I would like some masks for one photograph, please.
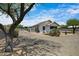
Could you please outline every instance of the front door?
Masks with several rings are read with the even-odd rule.
[[[45,33],[45,26],[43,26],[43,33]]]

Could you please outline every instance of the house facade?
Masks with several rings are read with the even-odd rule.
[[[52,20],[48,20],[43,22],[42,22],[33,26],[29,27],[29,31],[31,32],[35,32],[46,33],[50,32],[51,29],[56,28],[60,25],[55,22],[50,21]]]

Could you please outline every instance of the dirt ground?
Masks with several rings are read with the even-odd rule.
[[[55,42],[59,43],[59,45],[62,46],[59,48],[59,52],[56,52],[57,55],[61,55],[61,56],[64,56],[65,55],[65,56],[72,56],[72,55],[76,55],[76,56],[79,55],[79,33],[76,34],[68,34],[68,35],[64,35],[63,33],[60,37],[51,37],[52,36],[44,35],[39,33],[37,34],[37,33],[34,33],[32,32],[32,33],[26,32],[26,33],[24,31],[23,32],[21,31],[20,33],[23,33],[19,35],[23,35],[23,36],[26,36],[31,38],[37,38],[38,39],[48,40],[48,41]],[[28,33],[26,34],[26,33]],[[25,35],[24,35],[25,34]],[[51,44],[51,43],[50,44]]]
[[[13,55],[17,56],[15,55],[20,55],[35,56],[79,56],[79,33],[74,34],[70,34],[66,35],[63,34],[59,37],[53,37],[46,35],[44,35],[40,33],[28,32],[24,30],[21,31],[20,29],[19,34],[19,38],[18,38],[19,40],[19,44],[16,44],[15,48],[14,46],[14,50],[16,50],[16,54],[11,54]],[[4,39],[5,38],[1,38],[0,40],[1,44],[0,42],[0,48],[2,46]],[[22,50],[22,47],[24,52],[21,54],[20,53],[22,52],[21,48]],[[0,55],[3,55],[1,53],[0,51]],[[17,40],[16,43],[18,42]]]

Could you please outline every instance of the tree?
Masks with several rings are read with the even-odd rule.
[[[1,23],[0,25],[0,29],[4,32],[6,40],[6,44],[5,49],[6,52],[12,52],[13,50],[13,36],[16,28],[21,22],[26,14],[31,10],[35,3],[25,3],[27,4],[23,3],[2,3],[4,4],[0,4],[0,10],[2,13],[3,14],[7,14],[7,16],[10,16],[12,18],[13,22],[10,27],[8,31],[6,33],[6,31],[3,25]]]
[[[66,25],[61,25],[60,28],[63,29],[67,29],[69,27]]]
[[[79,24],[79,20],[75,19],[69,19],[67,22],[68,27],[69,26],[72,26],[73,30],[73,34],[75,34],[76,26],[78,26]]]
[[[23,25],[18,25],[17,28],[23,28]]]

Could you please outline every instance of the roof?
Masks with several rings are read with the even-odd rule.
[[[59,24],[55,22],[54,22],[49,25],[53,26],[59,26]]]
[[[51,23],[46,25],[49,25],[54,26],[58,26],[60,25],[55,22],[50,21],[52,20],[46,20],[48,21],[44,21],[32,26],[29,27],[32,27],[37,26],[46,22],[50,22]]]

